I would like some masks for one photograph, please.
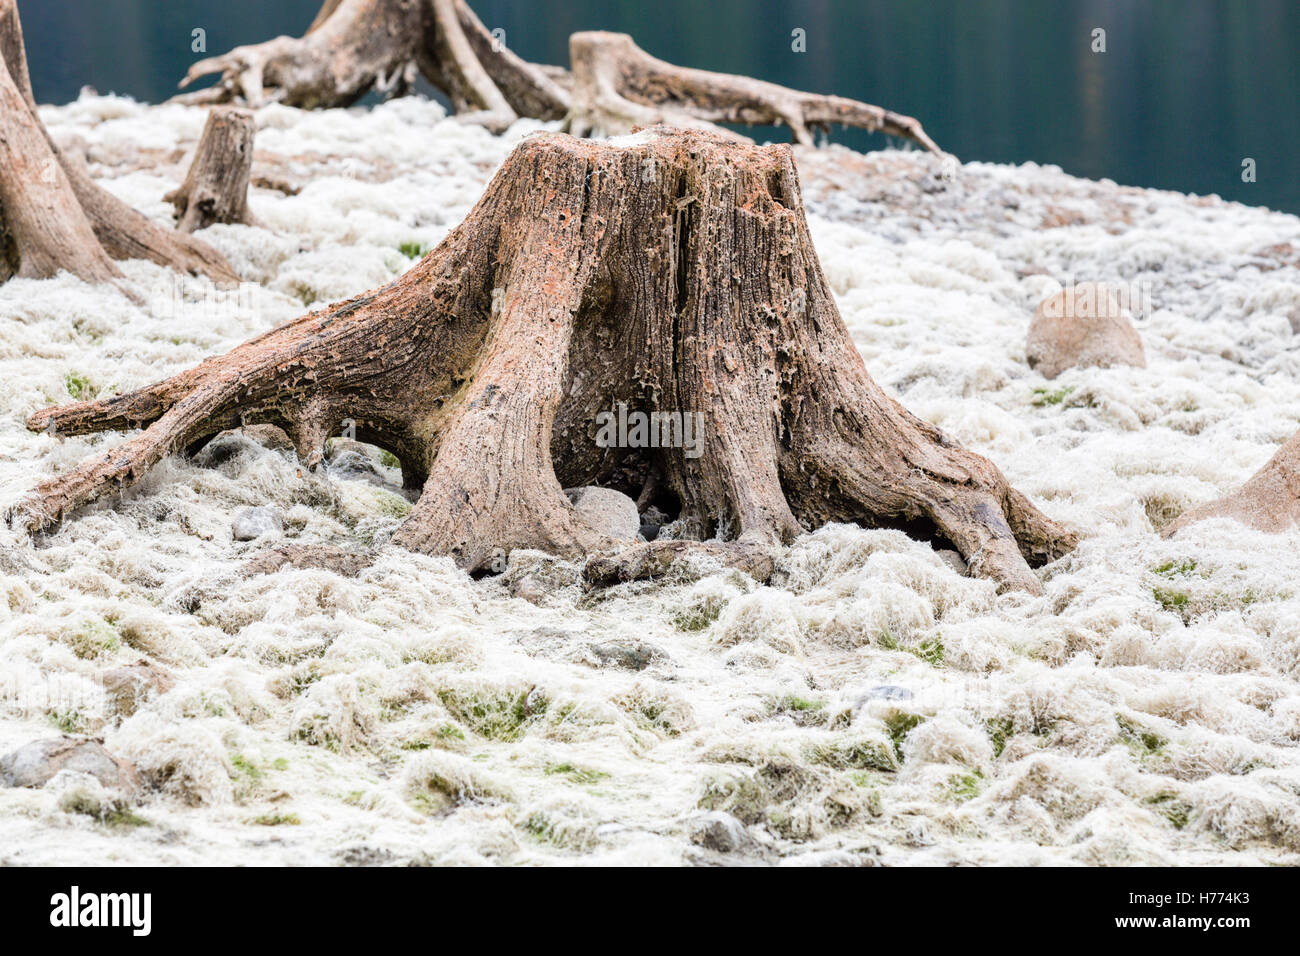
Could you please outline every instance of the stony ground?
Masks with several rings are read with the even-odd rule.
[[[1220,520],[1165,539],[1158,534],[1179,512],[1239,485],[1300,425],[1300,219],[1218,201],[1078,180],[1046,166],[945,165],[918,153],[856,154],[834,146],[797,154],[817,250],[869,370],[910,408],[996,461],[1047,512],[1080,530],[1079,551],[1042,571],[1044,596],[998,595],[901,533],[832,526],[801,538],[783,556],[771,587],[708,566],[678,567],[669,580],[586,593],[574,565],[517,552],[505,576],[474,582],[442,560],[391,550],[355,580],[303,569],[246,579],[237,570],[274,540],[380,546],[407,509],[384,457],[359,450],[331,475],[304,474],[283,450],[237,437],[193,460],[169,459],[120,505],[74,519],[35,547],[5,531],[0,545],[0,754],[65,731],[96,738],[140,775],[132,797],[68,769],[41,788],[0,788],[0,863],[887,863],[1300,863],[1300,534],[1265,536]],[[304,310],[391,280],[458,222],[527,124],[500,139],[444,119],[437,105],[406,99],[369,111],[260,111],[252,209],[262,225],[206,231],[250,283],[230,296],[139,261],[123,266],[145,303],[65,277],[0,286],[0,505],[116,437],[58,440],[21,427],[34,408],[137,386],[192,365]],[[89,97],[42,113],[55,137],[80,149],[109,188],[162,222],[204,119],[201,111]],[[1035,305],[1063,281],[1100,280],[1133,287],[1149,368],[1074,370],[1049,383],[1026,365],[1023,338]],[[231,519],[250,505],[277,508],[284,528],[256,541],[234,541]]]

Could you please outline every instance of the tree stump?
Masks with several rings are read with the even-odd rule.
[[[46,278],[64,269],[87,281],[105,281],[122,276],[99,244],[72,190],[71,184],[34,110],[29,108],[19,84],[15,81],[6,48],[4,68],[0,68],[0,277]]]
[[[62,153],[41,123],[32,93],[21,26],[15,0],[0,0],[0,282],[13,276],[43,278],[64,269],[91,283],[119,278],[121,274],[111,259],[143,258],[190,273],[205,275],[221,285],[237,284],[239,277],[217,251],[192,237],[161,228],[95,184],[83,167]]]
[[[740,144],[706,132],[657,129],[603,143],[553,133],[529,137],[510,155],[466,220],[409,272],[387,286],[289,322],[185,373],[122,396],[37,411],[27,427],[65,434],[144,428],[142,434],[43,484],[10,512],[11,524],[34,532],[74,509],[131,484],[162,457],[244,422],[283,426],[307,467],[321,462],[325,441],[351,419],[358,440],[387,448],[400,460],[405,483],[423,492],[392,541],[417,552],[450,555],[468,571],[493,568],[516,547],[591,558],[588,577],[605,582],[652,574],[694,547],[761,574],[770,573],[772,547],[831,520],[903,528],[959,550],[975,573],[1035,593],[1040,584],[1029,568],[1065,553],[1075,540],[1010,486],[996,467],[905,410],[871,379],[838,312],[810,239],[790,147]],[[644,501],[643,489],[699,544],[668,540],[639,544],[607,538],[583,522],[561,489],[605,484]],[[621,405],[672,420],[691,414],[700,424],[699,445],[596,441],[602,417]]]
[[[251,224],[253,220],[248,208],[247,198],[253,155],[254,121],[249,111],[232,107],[217,107],[210,112],[184,184],[163,198],[174,205],[180,232],[190,233],[217,222]]]
[[[625,34],[583,31],[570,37],[571,69],[530,63],[518,57],[483,25],[464,0],[326,0],[303,38],[279,37],[194,63],[180,84],[182,88],[204,75],[221,74],[215,86],[177,97],[184,102],[209,104],[240,101],[255,107],[269,100],[306,108],[349,105],[371,90],[399,95],[410,90],[417,73],[447,95],[459,117],[499,132],[519,117],[564,121],[574,135],[617,135],[654,124],[703,127],[724,123],[788,125],[796,142],[812,143],[812,130],[838,124],[901,136],[935,153],[941,152],[915,119],[851,99],[807,93],[745,77],[679,67],[648,55]]]

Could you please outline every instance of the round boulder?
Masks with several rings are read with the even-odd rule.
[[[278,533],[283,530],[283,518],[277,510],[268,506],[259,506],[241,509],[232,520],[232,536],[235,541],[251,541],[267,534]]]
[[[1029,366],[1051,380],[1070,367],[1099,367],[1130,366],[1146,368],[1143,344],[1118,293],[1103,283],[1080,283],[1049,296],[1039,304],[1029,328],[1026,349]]]
[[[641,529],[641,520],[635,503],[630,497],[612,489],[592,486],[566,490],[565,492],[580,517],[588,524],[605,535],[619,539],[636,540]]]
[[[1270,461],[1238,489],[1223,497],[1185,512],[1164,532],[1165,536],[1171,536],[1190,524],[1214,518],[1229,518],[1249,527],[1268,533],[1285,533],[1300,525],[1300,432],[1297,432],[1278,450]]]

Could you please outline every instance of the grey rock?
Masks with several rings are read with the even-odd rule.
[[[237,431],[231,430],[219,434],[208,442],[193,456],[193,462],[200,467],[214,469],[233,464],[241,459],[249,459],[265,453],[266,449],[255,441]]]
[[[262,424],[227,430],[219,433],[204,445],[193,457],[193,462],[201,467],[218,468],[236,462],[241,459],[250,460],[268,452],[293,452],[293,444],[284,430],[274,425]]]
[[[613,538],[636,541],[642,523],[635,503],[630,497],[612,489],[589,486],[564,491],[582,519],[598,531]]]
[[[269,424],[245,425],[241,430],[242,434],[262,447],[274,451],[294,451],[294,445],[287,433],[280,427]]]
[[[720,853],[729,853],[740,852],[757,848],[756,842],[742,822],[730,814],[720,811],[712,811],[697,815],[690,821],[690,839],[695,844]]]
[[[519,636],[515,639],[520,648],[530,655],[552,657],[572,646],[581,637],[581,633],[550,626],[544,626]]]
[[[653,505],[642,512],[640,518],[640,534],[647,541],[655,540],[663,526],[670,522],[670,517]]]
[[[580,584],[582,570],[580,565],[538,553],[515,550],[510,556],[504,572],[496,579],[511,595],[540,605],[558,591]]]
[[[912,692],[907,688],[897,685],[877,685],[869,690],[865,696],[870,699],[907,700],[913,697]]]
[[[232,522],[232,534],[235,541],[249,541],[254,540],[266,534],[282,532],[284,523],[283,517],[276,509],[266,506],[244,508],[236,514]]]
[[[381,470],[380,449],[350,439],[336,438],[331,441],[326,460],[327,473],[335,479],[365,481],[372,484],[385,486],[390,484]]]
[[[947,549],[936,550],[936,555],[955,571],[959,574],[964,575],[968,574],[968,565],[958,551]]]
[[[385,848],[367,846],[363,844],[345,848],[336,856],[344,866],[357,867],[389,866],[396,860],[395,854]]]
[[[512,596],[517,597],[539,606],[543,603],[548,593],[548,589],[545,584],[532,574],[526,574],[511,583],[509,590]]]
[[[139,786],[138,774],[132,764],[114,757],[100,744],[92,740],[64,735],[60,737],[30,743],[0,759],[0,782],[9,787],[41,787],[61,771],[69,770],[93,775],[104,787],[133,789]]]
[[[333,478],[341,480],[364,481],[372,484],[381,485],[385,483],[383,478],[371,460],[350,453],[333,457],[327,464],[327,473]]]
[[[328,440],[325,460],[330,461],[347,456],[354,455],[377,463],[377,459],[372,453],[373,446],[349,438],[338,437]]]
[[[871,688],[855,700],[852,706],[852,713],[856,715],[869,701],[879,700],[903,701],[912,699],[913,693],[908,689],[898,685],[878,685]]]
[[[664,653],[654,646],[640,642],[607,641],[602,643],[590,645],[588,649],[601,667],[616,667],[630,670],[639,671],[664,658]]]

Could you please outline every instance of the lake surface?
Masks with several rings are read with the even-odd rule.
[[[736,0],[658,0],[652,3],[597,0],[472,0],[473,7],[489,28],[503,28],[509,45],[527,60],[566,64],[568,34],[585,28],[629,32],[649,53],[679,64],[751,75],[798,88],[855,97],[918,117],[938,143],[964,160],[1054,163],[1077,175],[1228,198],[1300,214],[1300,4],[1295,0],[1149,0]],[[280,34],[300,35],[320,5],[314,0],[20,0],[35,91],[40,102],[66,102],[85,85],[151,102],[166,99],[193,59],[191,30],[204,28],[209,55]],[[861,150],[885,145],[883,137],[837,129],[831,138]],[[805,30],[806,52],[792,50],[795,29]],[[1255,182],[1242,181],[1245,159],[1254,159]],[[1105,29],[1105,52],[1094,52],[1096,29]]]

